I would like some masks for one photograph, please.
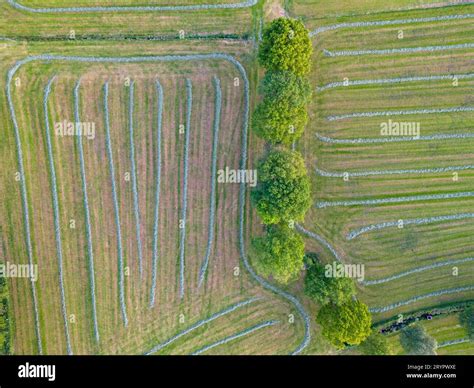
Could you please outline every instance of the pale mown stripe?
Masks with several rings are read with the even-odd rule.
[[[240,338],[248,335],[258,330],[271,326],[275,325],[280,322],[275,320],[270,320],[259,324],[255,325],[233,335],[227,337],[211,344],[205,346],[192,353],[192,355],[198,355],[216,347],[220,346]]]
[[[466,337],[466,338],[451,340],[439,343],[437,348],[441,348],[459,344],[471,342],[470,338]]]
[[[474,213],[457,213],[459,214],[446,215],[423,218],[407,219],[401,219],[396,221],[392,221],[375,224],[373,224],[356,229],[352,231],[346,236],[347,240],[351,240],[365,233],[384,229],[392,227],[398,227],[402,222],[403,227],[409,225],[423,225],[442,222],[446,222],[470,219],[474,218]]]
[[[227,308],[216,313],[205,319],[201,320],[197,322],[191,326],[165,341],[159,344],[154,347],[149,351],[144,354],[146,355],[150,355],[159,351],[177,340],[202,326],[207,324],[240,308],[241,308],[262,299],[263,298],[254,297],[241,302],[235,304]]]
[[[327,242],[324,238],[317,234],[309,231],[299,224],[295,224],[295,228],[300,232],[305,235],[311,238],[320,243],[328,249],[338,261],[342,261],[339,255],[332,245]]]
[[[49,120],[49,116],[48,101],[51,90],[51,87],[54,77],[49,80],[44,90],[43,107],[45,123],[47,149],[49,168],[51,179],[51,189],[53,208],[53,215],[58,265],[59,286],[60,290],[61,308],[64,326],[66,342],[66,348],[69,355],[73,354],[71,346],[69,331],[67,310],[66,305],[64,285],[63,266],[62,244],[61,239],[61,231],[59,209],[57,190],[57,183],[51,139],[51,134]]]
[[[419,301],[424,299],[436,297],[449,294],[465,292],[474,290],[474,286],[468,286],[462,287],[441,290],[421,295],[413,297],[409,299],[394,303],[383,307],[377,307],[368,309],[372,313],[382,313],[388,311],[407,305],[412,304]]]
[[[325,177],[337,178],[352,177],[363,177],[381,175],[388,175],[411,174],[426,174],[441,173],[459,171],[469,170],[474,169],[474,165],[465,165],[461,166],[453,166],[432,168],[412,169],[386,170],[373,170],[369,171],[349,172],[329,172],[315,167],[315,172],[319,175]]]
[[[134,124],[133,120],[134,110],[134,82],[132,81],[129,87],[129,136],[130,136],[129,140],[131,169],[132,181],[132,187],[135,222],[135,226],[137,245],[137,250],[140,276],[142,279],[143,273],[143,258],[141,238],[140,221],[139,199],[138,192],[137,176],[135,156],[134,131]]]
[[[150,302],[149,306],[150,308],[154,306],[155,302],[157,270],[158,260],[158,242],[159,238],[158,234],[159,228],[159,215],[160,197],[161,175],[161,147],[162,127],[163,105],[163,89],[158,80],[156,83],[157,105],[158,106],[157,113],[157,133],[156,131],[157,142],[156,177],[155,199],[154,222],[153,239],[152,276],[152,280],[150,294]]]
[[[329,121],[335,121],[347,119],[358,118],[365,118],[387,116],[414,115],[440,114],[443,113],[453,113],[472,112],[474,111],[474,107],[468,106],[460,106],[462,107],[439,108],[402,110],[396,111],[383,111],[361,112],[337,115],[331,115],[326,118]]]
[[[214,237],[215,225],[216,195],[216,182],[217,160],[218,137],[220,125],[222,99],[222,95],[220,81],[217,77],[214,77],[215,101],[213,135],[212,157],[211,176],[211,189],[210,200],[209,221],[208,238],[205,257],[200,269],[199,282],[199,288],[202,284],[207,272]]]
[[[90,284],[91,299],[94,333],[96,342],[98,343],[100,339],[97,317],[95,285],[95,275],[94,260],[91,228],[90,219],[90,215],[88,198],[87,185],[85,166],[83,151],[83,145],[82,132],[81,135],[76,137],[80,164],[82,188],[83,192],[83,198],[85,221],[88,255],[88,264]],[[80,79],[76,84],[73,92],[74,104],[74,114],[76,123],[82,122],[81,121],[79,110],[79,97]]]
[[[474,18],[474,14],[458,14],[454,15],[447,15],[430,17],[414,18],[401,19],[389,20],[375,21],[359,22],[352,22],[340,23],[336,24],[317,28],[310,32],[310,36],[315,36],[321,33],[338,29],[345,28],[353,28],[370,27],[379,26],[400,25],[416,23],[438,22],[447,21],[453,21],[458,20],[469,19]],[[473,3],[471,0],[467,3]]]
[[[377,285],[385,283],[404,277],[408,276],[412,274],[418,273],[446,266],[461,264],[474,261],[474,257],[467,257],[469,258],[458,259],[439,262],[434,263],[429,265],[419,267],[396,274],[388,277],[374,280],[362,281],[361,284],[365,286]]]
[[[119,288],[119,301],[124,325],[128,326],[128,321],[125,301],[124,278],[124,269],[121,228],[119,209],[115,178],[113,155],[110,136],[109,112],[108,105],[108,95],[109,89],[107,81],[104,85],[104,115],[106,135],[106,148],[108,160],[109,170],[111,180],[112,196],[114,207],[114,212],[116,228],[118,262],[119,280],[118,278]]]
[[[185,279],[185,246],[187,222],[187,203],[188,181],[188,173],[189,167],[188,163],[189,157],[189,148],[191,125],[192,104],[193,100],[192,91],[192,84],[190,79],[186,79],[186,92],[187,96],[186,119],[184,153],[183,184],[182,199],[182,203],[180,224],[179,261],[179,295],[181,299],[184,297]]]
[[[236,9],[250,7],[254,6],[258,0],[251,0],[235,3],[200,4],[193,5],[163,6],[104,6],[70,7],[52,7],[34,8],[25,6],[14,0],[6,0],[14,8],[24,11],[36,13],[72,13],[95,12],[137,12],[178,11],[190,11],[201,10],[224,9]]]
[[[331,51],[324,49],[323,52],[325,56],[332,57],[354,56],[375,55],[405,54],[425,52],[450,51],[450,50],[467,49],[474,48],[474,43],[462,43],[464,44],[442,45],[432,46],[410,47],[401,48],[383,49],[357,50],[353,50]]]
[[[460,80],[465,79],[470,79],[474,78],[474,73],[467,74],[448,74],[425,76],[398,77],[396,78],[369,79],[355,80],[341,81],[329,83],[320,87],[315,88],[319,91],[323,91],[327,90],[341,87],[358,86],[375,85],[398,84],[413,82],[429,81],[448,80],[452,80],[456,79]]]
[[[335,207],[360,206],[368,206],[388,204],[396,203],[400,203],[422,201],[435,200],[450,199],[469,198],[474,197],[474,192],[458,192],[454,193],[434,194],[418,195],[401,197],[383,198],[363,200],[330,201],[320,201],[315,204],[317,208]]]
[[[417,137],[409,136],[405,136],[385,137],[381,136],[377,138],[364,138],[342,139],[324,136],[316,133],[316,138],[323,142],[331,144],[344,144],[348,145],[367,144],[400,142],[413,141],[424,141],[439,140],[462,139],[467,139],[474,138],[474,133],[455,133],[453,134],[443,134],[435,135],[415,136]]]

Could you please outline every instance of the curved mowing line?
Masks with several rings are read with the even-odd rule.
[[[235,304],[227,308],[216,313],[205,319],[199,321],[193,325],[170,338],[164,342],[154,347],[149,351],[144,354],[146,355],[150,355],[157,352],[180,338],[202,326],[213,321],[234,311],[240,308],[248,305],[263,298],[255,297]]]
[[[458,339],[446,341],[438,344],[438,348],[442,348],[445,347],[459,344],[464,343],[470,342],[471,341],[469,337],[464,338]]]
[[[342,28],[353,28],[368,27],[377,26],[398,25],[409,24],[413,23],[434,22],[440,21],[461,20],[465,19],[474,18],[474,14],[459,14],[455,15],[450,15],[430,17],[389,20],[377,21],[360,22],[342,23],[335,24],[333,25],[320,27],[310,32],[309,36],[315,36],[323,32],[334,30]]]
[[[424,225],[434,223],[461,220],[474,218],[474,213],[459,213],[457,214],[447,215],[430,217],[426,218],[419,218],[404,220],[385,222],[382,223],[369,225],[361,228],[356,229],[352,231],[346,236],[347,240],[351,240],[365,233],[377,230],[379,230],[391,227],[396,227],[399,225],[399,221],[403,221],[403,225]]]
[[[383,143],[415,141],[437,140],[460,139],[474,138],[474,133],[464,133],[460,134],[448,134],[430,135],[414,137],[408,136],[390,137],[368,138],[340,139],[329,137],[324,136],[316,133],[316,138],[323,142],[333,144],[348,144],[355,145],[360,144]]]
[[[317,208],[335,207],[342,206],[359,206],[357,205],[367,206],[384,204],[409,202],[431,200],[449,199],[460,198],[467,198],[474,197],[474,192],[458,192],[456,193],[432,194],[422,195],[418,195],[402,197],[382,198],[370,200],[359,200],[337,201],[321,201],[316,203]]]
[[[83,195],[83,199],[85,219],[86,234],[88,250],[90,287],[93,319],[94,333],[97,344],[100,339],[97,317],[95,287],[95,279],[94,258],[92,246],[91,228],[90,221],[90,215],[88,201],[87,185],[84,159],[83,152],[83,145],[82,134],[76,137],[80,163],[81,177]],[[74,102],[74,114],[76,123],[80,123],[79,102],[79,96],[80,80],[78,80],[75,86],[73,94]]]
[[[143,276],[143,269],[142,248],[140,226],[140,215],[138,194],[137,181],[137,176],[135,158],[134,131],[133,115],[134,111],[134,82],[132,81],[129,87],[129,115],[130,155],[130,160],[131,164],[133,195],[133,199],[135,218],[135,224],[137,244],[138,257],[139,265],[139,270],[140,278],[144,277]]]
[[[240,167],[245,169],[247,165],[247,150],[249,115],[249,82],[246,71],[242,64],[233,57],[227,54],[219,53],[211,53],[207,54],[171,55],[156,56],[114,57],[93,57],[52,55],[46,54],[26,57],[22,60],[18,61],[8,72],[7,83],[7,98],[11,115],[15,128],[15,134],[17,137],[17,141],[19,165],[22,167],[21,141],[19,137],[19,129],[16,123],[16,117],[11,95],[11,82],[17,70],[23,65],[36,60],[49,61],[61,61],[85,63],[117,63],[160,62],[187,61],[210,60],[223,60],[232,64],[241,75],[244,81],[244,108],[242,128],[242,146]],[[293,304],[295,308],[300,315],[304,322],[305,331],[303,340],[291,354],[298,354],[308,345],[311,339],[310,328],[310,319],[304,308],[298,300],[292,295],[278,288],[257,275],[251,266],[246,255],[244,231],[246,196],[246,187],[245,182],[241,182],[239,192],[239,229],[238,233],[239,243],[239,250],[242,261],[246,269],[252,278],[264,288],[273,292]],[[27,208],[26,189],[22,186],[22,197],[24,205],[24,209]],[[29,231],[28,213],[25,211],[25,229]],[[21,175],[24,176],[22,169],[20,169]]]
[[[298,224],[295,224],[295,228],[302,233],[311,238],[315,240],[325,246],[333,255],[338,261],[342,261],[338,253],[337,252],[324,238],[317,234],[309,231],[302,226]]]
[[[198,287],[201,287],[208,268],[209,260],[211,252],[212,244],[214,238],[215,222],[216,196],[216,182],[217,160],[218,137],[221,115],[222,95],[221,91],[220,80],[214,75],[213,82],[214,80],[215,98],[214,123],[213,134],[212,160],[211,175],[211,190],[210,201],[209,222],[208,239],[204,262],[202,264],[200,269],[199,282]]]
[[[192,107],[192,84],[190,79],[186,79],[186,92],[187,96],[186,119],[186,131],[184,149],[184,158],[183,181],[182,206],[181,217],[182,226],[180,229],[180,249],[179,253],[180,275],[180,287],[179,291],[181,300],[184,296],[184,288],[185,266],[185,246],[186,232],[187,202],[188,180],[188,163],[191,119]]]
[[[116,186],[113,156],[111,145],[110,134],[109,112],[108,105],[108,81],[104,85],[104,114],[106,134],[106,148],[108,160],[111,183],[116,228],[117,240],[118,267],[119,275],[119,299],[124,326],[128,326],[128,321],[125,302],[124,289],[123,255],[121,229],[119,209]]]
[[[196,351],[191,354],[194,355],[198,355],[209,350],[213,348],[227,343],[237,339],[243,337],[263,328],[267,327],[272,326],[280,322],[275,320],[270,320],[253,326],[235,334],[213,343],[205,346]]]
[[[361,118],[385,116],[404,115],[430,114],[449,113],[471,112],[474,111],[474,107],[468,106],[464,107],[439,108],[429,109],[417,109],[397,111],[384,111],[364,112],[360,112],[338,115],[331,115],[326,118],[329,121],[334,121],[353,118]]]
[[[24,228],[26,248],[29,266],[32,268],[34,264],[31,237],[29,215],[28,203],[24,169],[22,147],[17,120],[11,95],[11,82],[15,73],[20,66],[15,66],[8,71],[6,88],[8,105],[11,119],[13,124],[15,139],[18,166],[20,175],[20,188],[22,205]],[[33,302],[35,334],[37,342],[38,352],[41,356],[43,354],[41,330],[39,324],[39,313],[35,282],[31,276],[30,278],[31,290]]]
[[[198,10],[221,9],[235,9],[251,7],[257,4],[257,0],[248,0],[243,2],[235,3],[204,4],[198,5],[166,6],[103,6],[81,7],[67,7],[45,8],[32,8],[21,4],[14,0],[7,0],[10,5],[15,8],[24,11],[36,13],[66,13],[89,12],[122,12],[165,11],[191,11]]]
[[[67,353],[72,356],[71,342],[70,341],[69,330],[65,297],[63,274],[63,262],[61,236],[59,209],[57,191],[57,183],[51,139],[49,120],[49,116],[48,101],[51,90],[51,86],[55,76],[49,80],[44,90],[43,107],[45,122],[46,138],[49,167],[51,178],[51,190],[53,206],[53,215],[55,231],[56,247],[58,264],[59,280],[61,304],[61,311],[63,317],[66,341]]]
[[[156,87],[158,111],[157,114],[157,148],[156,171],[157,169],[155,196],[154,224],[153,237],[153,249],[152,272],[152,283],[150,293],[150,302],[149,307],[152,308],[155,303],[157,269],[158,257],[158,239],[159,217],[160,192],[161,178],[161,142],[163,107],[163,89],[159,81],[156,81]]]
[[[460,79],[469,79],[474,78],[474,73],[470,73],[468,74],[447,74],[439,75],[423,76],[401,77],[395,78],[373,79],[367,79],[350,81],[344,82],[342,81],[329,83],[323,86],[315,88],[316,90],[321,92],[326,90],[335,88],[352,86],[369,85],[401,84],[402,83],[422,81],[450,80],[452,80],[455,78]]]
[[[463,166],[453,166],[433,168],[421,169],[411,169],[389,170],[374,170],[370,171],[350,172],[330,172],[316,168],[315,169],[316,173],[321,176],[326,177],[338,178],[349,177],[363,177],[381,175],[413,174],[423,174],[440,173],[458,171],[462,171],[467,170],[474,169],[474,165],[465,165]]]
[[[331,57],[352,56],[375,55],[381,55],[403,53],[433,52],[459,49],[463,49],[474,48],[474,43],[462,43],[464,44],[443,45],[433,46],[411,47],[400,48],[384,49],[358,50],[331,51],[324,49],[323,52],[325,56]]]
[[[392,310],[396,308],[417,302],[417,301],[429,298],[448,294],[457,293],[474,290],[474,286],[467,286],[465,287],[461,287],[441,290],[426,294],[421,295],[402,301],[386,306],[382,307],[371,308],[368,310],[372,313],[380,313]]]
[[[460,264],[468,262],[474,261],[474,257],[470,257],[466,258],[439,262],[428,265],[416,268],[406,271],[384,278],[373,280],[359,282],[365,286],[376,285],[392,281],[415,273],[418,273],[433,269],[451,265]]]

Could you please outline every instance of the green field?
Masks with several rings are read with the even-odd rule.
[[[304,296],[301,279],[283,289],[296,297],[310,318],[309,343],[304,320],[294,302],[255,279],[243,262],[239,227],[243,221],[244,251],[263,228],[246,195],[241,215],[239,184],[216,184],[214,234],[208,247],[212,191],[213,139],[217,100],[215,77],[219,80],[222,96],[216,168],[240,168],[244,144],[248,147],[248,168],[252,168],[267,150],[250,129],[248,142],[244,135],[247,102],[244,75],[235,64],[222,57],[159,60],[167,55],[228,54],[242,65],[249,82],[249,114],[258,99],[257,84],[262,74],[255,59],[262,14],[266,23],[286,9],[292,17],[300,17],[310,30],[339,23],[367,23],[313,32],[314,59],[310,79],[314,90],[309,123],[295,148],[303,154],[311,178],[314,204],[302,225],[327,240],[345,263],[365,265],[365,283],[357,284],[357,296],[372,309],[375,323],[403,314],[458,301],[474,299],[474,217],[474,98],[474,5],[448,6],[444,2],[403,0],[389,3],[380,1],[330,2],[304,0],[262,2],[251,8],[153,12],[128,12],[35,13],[15,9],[5,0],[0,0],[0,122],[1,132],[0,215],[0,261],[37,264],[40,276],[36,284],[24,279],[8,279],[14,354],[66,354],[95,354],[188,354],[202,351],[206,354],[289,354],[305,345],[304,354],[338,354],[325,340],[314,320],[319,307]],[[22,0],[23,5],[33,7],[127,6],[213,4],[203,0],[102,1],[98,0]],[[82,121],[95,124],[95,139],[83,139],[84,172],[77,136],[56,136],[55,123],[75,121],[74,92],[79,80],[79,113]],[[465,337],[454,314],[422,323],[440,343]],[[420,138],[381,136],[381,124],[389,121],[419,124]],[[306,250],[316,252],[325,263],[335,259],[322,243],[305,237]],[[439,354],[473,354],[472,342],[440,347]],[[156,81],[163,87],[161,148],[158,143],[159,103]],[[31,249],[29,256],[21,185],[25,188]],[[19,67],[8,87],[8,71],[19,61],[32,56],[39,56]],[[209,264],[202,286],[198,282],[206,250],[210,249]],[[19,135],[17,140],[6,94],[9,86]],[[130,135],[130,82],[133,82],[133,136]],[[23,155],[24,181],[18,181],[19,151]],[[155,304],[150,306],[156,257]],[[86,179],[89,217],[86,212],[83,173]],[[106,117],[110,120],[110,151],[107,136]],[[399,353],[397,334],[389,337]],[[158,210],[156,189],[159,176],[160,185]],[[95,267],[91,276],[91,251]],[[79,56],[95,61],[73,60]],[[59,202],[56,215],[54,194]],[[60,232],[60,261],[57,228]],[[112,57],[123,62],[104,60]]]

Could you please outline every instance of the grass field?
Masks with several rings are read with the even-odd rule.
[[[88,354],[285,354],[302,351],[306,354],[336,354],[313,321],[319,307],[303,296],[301,281],[279,290],[256,276],[246,260],[246,245],[264,229],[245,199],[246,189],[236,184],[212,184],[216,168],[238,168],[248,160],[250,166],[264,154],[266,146],[245,128],[247,109],[251,112],[257,97],[258,72],[255,51],[261,14],[271,18],[280,15],[283,4],[273,2],[248,8],[191,11],[37,14],[15,9],[5,0],[0,0],[0,95],[1,155],[0,190],[2,219],[0,261],[38,264],[40,276],[36,284],[20,278],[9,282],[14,354],[67,354]],[[304,155],[312,180],[314,204],[302,225],[317,238],[305,238],[307,251],[316,251],[324,261],[333,261],[330,246],[345,263],[365,264],[365,282],[358,285],[358,297],[373,309],[375,322],[423,308],[474,298],[473,281],[474,132],[474,47],[473,5],[447,6],[447,2],[401,0],[390,4],[381,1],[329,2],[295,0],[285,4],[291,15],[300,16],[312,31],[315,53],[311,81],[314,91],[309,124],[297,147]],[[423,323],[440,343],[462,338],[455,315]],[[95,138],[55,135],[55,124],[65,120],[95,123]],[[380,136],[380,125],[389,121],[420,123],[420,138]],[[30,56],[40,56],[20,66],[10,82],[11,102],[18,129],[17,140],[7,97],[7,72],[19,61]],[[21,4],[33,7],[71,7],[70,0],[22,0]],[[211,4],[203,0],[149,0],[133,5],[162,5]],[[472,353],[472,343],[459,343],[439,348],[439,353]],[[73,6],[130,5],[127,1],[82,0]],[[31,246],[29,253],[22,197],[24,189]],[[244,68],[222,56],[192,57],[211,53],[225,53],[236,59]],[[24,180],[18,182],[19,152],[23,156]],[[186,37],[216,35],[213,39],[178,39],[180,29]],[[160,60],[167,55],[191,55],[185,60]],[[97,58],[91,62],[70,59],[77,56]],[[250,98],[247,102],[245,73],[248,77]],[[145,61],[130,58],[159,56]],[[72,29],[77,39],[68,39]]]
[[[436,317],[429,321],[423,321],[421,324],[431,336],[437,340],[438,344],[438,348],[437,353],[441,355],[446,354],[474,354],[474,345],[472,341],[467,341],[467,335],[466,331],[459,323],[459,314],[451,314],[438,317]],[[389,341],[393,348],[396,354],[402,354],[403,350],[400,345],[398,332],[388,335]],[[466,342],[455,343],[456,341],[460,341],[465,340]]]
[[[161,40],[214,35],[231,38],[253,35],[257,27],[253,17],[260,12],[261,5],[234,9],[211,9],[182,11],[170,10],[152,12],[148,11],[98,12],[34,13],[15,8],[5,0],[0,0],[0,37],[12,37],[16,39],[33,40],[64,40],[69,41],[85,39],[91,40],[106,39],[124,40],[145,39]],[[67,1],[43,2],[18,2],[33,7],[68,7],[84,5],[104,5],[108,3],[118,4],[116,1],[105,2],[99,1],[93,3],[88,1],[82,3]],[[202,4],[203,1],[166,2],[153,0],[149,2],[139,2],[143,5]],[[127,5],[128,1],[119,1],[119,5]],[[15,25],[15,30],[10,29],[10,25]],[[223,4],[229,0],[223,0]]]
[[[244,80],[233,64],[221,59],[200,60],[163,63],[84,63],[62,60],[35,60],[24,65],[15,73],[22,85],[12,87],[12,98],[20,135],[30,222],[33,261],[39,265],[40,278],[35,286],[38,294],[39,325],[43,354],[66,353],[66,331],[74,354],[103,353],[144,353],[196,323],[237,303],[256,297],[255,301],[227,313],[179,338],[157,353],[190,353],[215,342],[223,343],[207,349],[205,353],[288,353],[297,348],[303,337],[302,323],[292,305],[265,291],[250,278],[240,262],[238,234],[239,216],[239,185],[221,184],[216,186],[215,227],[208,267],[202,286],[198,287],[199,274],[207,247],[209,223],[214,109],[216,102],[215,76],[220,80],[222,123],[217,144],[217,168],[239,168],[244,106]],[[37,353],[32,302],[28,283],[14,283],[11,289],[17,336],[14,345],[16,354]],[[72,136],[55,136],[54,123],[74,119],[74,91],[79,79],[78,98],[80,121],[95,123],[96,133],[93,141],[83,137],[82,142],[91,238],[89,243],[78,141]],[[13,232],[23,228],[22,208],[19,204],[19,190],[10,190],[3,207],[10,216],[5,235],[9,242],[6,254],[8,258],[27,261],[23,236]],[[53,189],[46,134],[43,100],[49,113],[50,136],[57,191],[67,328],[62,316],[60,281],[54,223]],[[180,298],[180,222],[183,205],[185,145],[188,133],[187,207],[184,242],[184,296]],[[157,131],[159,104],[156,85],[158,79],[163,89],[159,218],[156,227]],[[13,128],[8,120],[4,122],[9,128],[4,151],[10,173],[3,178],[11,182],[18,167]],[[156,228],[158,235],[158,251],[154,308],[149,308],[153,277],[153,235]],[[89,244],[94,261],[95,291],[99,340],[94,332]],[[140,235],[137,239],[132,160],[135,160],[136,189],[139,209]],[[112,55],[114,48],[110,46],[88,48],[90,54]],[[126,327],[120,301],[122,271],[124,302],[128,323]],[[155,46],[145,43],[140,54],[157,54]],[[143,277],[139,273],[138,244],[142,245]],[[109,118],[111,160],[107,148],[106,116]],[[127,78],[133,81],[133,104],[130,105],[130,87],[126,86]],[[62,52],[62,54],[83,54],[87,47]],[[115,181],[118,213],[116,213],[111,178]],[[163,44],[162,51],[176,53],[171,44]],[[53,77],[50,93],[45,100],[45,87]],[[133,137],[130,137],[130,109],[132,105]],[[192,103],[187,90],[187,84],[192,84]],[[5,58],[9,68],[17,58]],[[295,322],[289,322],[288,314],[296,314]],[[278,338],[278,350],[269,338]],[[106,81],[108,86],[108,98],[103,94]],[[28,53],[43,50],[40,44]],[[4,99],[1,107],[6,113],[7,105]],[[191,113],[191,122],[187,123],[187,112]],[[190,129],[180,134],[180,126]],[[137,47],[130,45],[128,53]],[[69,227],[72,219],[76,228]],[[25,54],[16,52],[19,59]],[[131,158],[132,138],[134,154]]]
[[[359,297],[376,311],[384,307],[389,308],[374,315],[375,322],[400,313],[455,300],[472,299],[474,295],[473,280],[474,274],[472,242],[473,225],[472,221],[474,172],[472,162],[474,111],[472,65],[474,57],[472,48],[458,45],[471,44],[473,35],[472,18],[462,17],[456,20],[373,26],[352,26],[321,32],[314,37],[315,55],[312,84],[315,88],[311,124],[297,147],[304,153],[308,166],[313,172],[314,205],[305,223],[307,229],[319,233],[332,244],[344,262],[365,264],[365,284],[359,284]],[[420,138],[381,135],[381,124],[390,120],[394,122],[413,122],[419,124]],[[463,6],[436,10],[438,16],[472,13],[473,7]],[[404,19],[432,16],[433,9],[425,12],[404,12]],[[318,251],[328,259],[332,259],[331,254],[319,244]],[[372,16],[372,20],[390,20],[388,15]],[[402,306],[391,306],[401,301]]]

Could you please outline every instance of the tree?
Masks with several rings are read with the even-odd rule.
[[[259,88],[259,92],[264,95],[265,99],[274,103],[283,103],[289,106],[300,106],[308,104],[311,100],[312,92],[311,85],[306,77],[302,77],[288,71],[267,71],[260,83]]]
[[[329,340],[332,344],[338,348],[343,348],[346,344],[351,345],[358,345],[370,335],[371,331],[371,315],[366,305],[358,300],[350,300],[338,306],[331,303],[323,306],[320,310],[317,317],[317,321],[322,327],[322,335]]]
[[[297,277],[303,268],[304,250],[304,243],[302,238],[286,225],[273,225],[268,228],[266,235],[262,237],[254,239],[253,245],[256,258],[255,265],[258,271],[264,276],[271,276],[277,281],[283,284],[286,284]]]
[[[474,306],[471,306],[467,308],[460,314],[459,319],[461,324],[467,331],[468,336],[472,342],[473,339],[474,341]]]
[[[361,343],[360,348],[361,352],[366,355],[393,355],[393,349],[389,342],[388,342],[386,337],[382,334],[378,332],[373,332],[365,341]]]
[[[436,340],[428,334],[423,326],[416,324],[417,325],[408,326],[401,330],[400,335],[400,343],[404,350],[406,354],[413,355],[436,355],[437,344]]]
[[[309,33],[301,21],[295,19],[283,18],[279,18],[274,20],[264,29],[259,49],[258,57],[261,65],[269,70],[287,70],[299,75],[304,75],[309,73],[311,67],[312,45]]]
[[[293,220],[298,221],[302,220],[311,203],[310,184],[303,158],[297,151],[289,151],[277,150],[270,153],[264,161],[258,167],[259,183],[256,188],[252,191],[252,200],[255,206],[257,212],[264,223],[269,224],[274,224]]]
[[[301,137],[308,119],[308,115],[304,105],[290,105],[283,101],[274,102],[266,98],[257,106],[252,119],[252,126],[258,136],[274,144],[282,144],[289,145]]]
[[[332,303],[338,305],[348,301],[355,293],[355,287],[352,279],[345,277],[330,277],[326,276],[325,266],[318,262],[313,262],[308,264],[304,281],[304,291],[307,296],[316,301],[322,304]]]

